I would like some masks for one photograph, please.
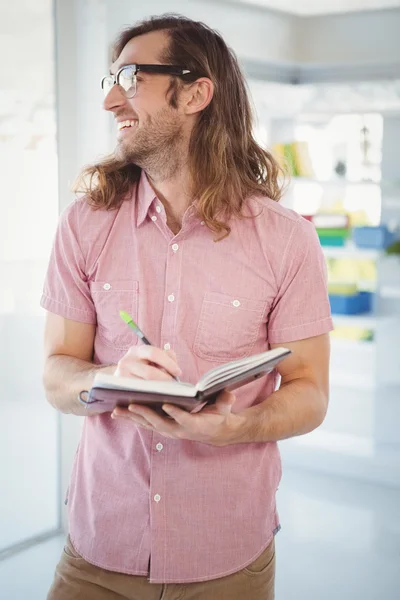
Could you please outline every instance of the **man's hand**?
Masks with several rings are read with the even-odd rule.
[[[177,363],[176,356],[172,350],[166,351],[151,345],[140,345],[131,347],[118,363],[115,371],[115,375],[123,377],[130,377],[151,380],[171,380],[175,376],[180,376],[182,372]]]
[[[217,446],[223,446],[242,441],[238,438],[243,418],[238,414],[232,413],[232,406],[236,399],[233,393],[227,392],[222,392],[214,404],[204,407],[200,412],[192,414],[175,406],[168,404],[163,405],[163,409],[171,418],[160,415],[150,408],[142,405],[131,404],[128,409],[119,407],[114,410],[111,417],[115,419],[124,419],[133,421],[140,426],[170,438],[191,440]]]
[[[166,437],[196,441],[218,446],[227,445],[236,441],[239,425],[242,419],[231,412],[232,406],[235,401],[235,395],[224,391],[217,399],[215,404],[204,407],[201,411],[195,414],[191,414],[175,406],[167,404],[163,405],[163,409],[168,416],[163,416],[146,406],[132,404],[127,408],[117,407],[110,416],[115,419],[127,419],[144,428],[152,430]],[[156,347],[147,345],[132,346],[118,363],[115,374],[124,377],[131,377],[152,380],[171,380],[173,375],[178,376],[182,373],[177,363],[175,354],[172,350],[166,351]]]

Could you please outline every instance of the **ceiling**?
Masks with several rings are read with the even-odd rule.
[[[400,7],[400,0],[235,0],[243,4],[251,4],[287,12],[298,15],[310,15],[339,13],[387,8]]]

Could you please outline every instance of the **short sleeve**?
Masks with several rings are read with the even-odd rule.
[[[80,236],[78,215],[79,201],[75,201],[67,207],[61,216],[54,240],[40,304],[44,309],[69,319],[92,324],[96,324],[96,314],[85,272],[85,262],[79,241]]]
[[[333,329],[327,287],[327,271],[325,259],[314,225],[305,219],[300,218],[294,227],[282,259],[278,283],[278,292],[268,319],[268,339],[270,343],[278,343],[295,341],[327,333]]]

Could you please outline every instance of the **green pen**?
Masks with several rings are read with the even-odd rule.
[[[148,345],[152,345],[151,343],[138,326],[133,320],[131,316],[126,312],[121,310],[119,313],[122,319],[135,333],[143,342],[144,344]],[[177,376],[173,376],[174,379],[178,382],[180,382],[180,380]]]

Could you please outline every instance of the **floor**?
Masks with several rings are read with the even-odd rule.
[[[277,537],[277,567],[276,600],[400,600],[400,490],[396,490],[303,472],[286,470],[278,494],[278,502],[282,528]],[[63,545],[63,538],[57,537],[0,563],[0,599],[5,600],[45,600],[47,590],[51,582],[54,568]]]

